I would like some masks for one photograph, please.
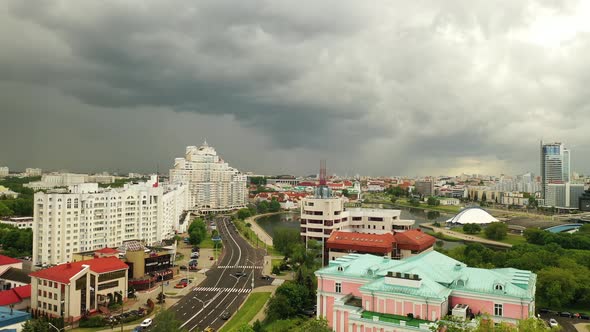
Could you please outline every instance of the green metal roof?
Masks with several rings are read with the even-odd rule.
[[[402,260],[392,260],[388,258],[365,254],[352,254],[342,257],[330,262],[329,266],[315,272],[318,276],[325,275],[367,279],[367,283],[361,287],[361,290],[387,292],[425,297],[447,297],[452,290],[529,299],[533,298],[536,275],[532,272],[510,268],[498,269],[485,269],[468,267],[461,262],[435,251],[431,251]],[[421,284],[419,288],[385,284],[385,277],[388,272],[399,273],[417,274],[421,280]]]

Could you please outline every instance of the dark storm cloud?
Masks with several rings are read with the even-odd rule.
[[[6,123],[32,124],[49,138],[26,141],[33,147],[52,141],[70,143],[73,150],[87,153],[81,142],[101,151],[100,167],[122,165],[123,151],[108,157],[107,148],[95,145],[102,132],[89,129],[89,120],[104,125],[121,150],[133,149],[141,163],[126,159],[123,167],[140,168],[152,158],[164,164],[183,152],[178,145],[198,144],[204,136],[214,137],[221,155],[233,157],[237,165],[266,171],[305,172],[316,167],[316,158],[331,159],[334,171],[392,175],[450,171],[523,171],[537,168],[536,150],[538,138],[557,139],[574,146],[583,140],[583,124],[590,120],[590,110],[585,91],[590,79],[585,63],[590,50],[588,8],[578,1],[413,1],[324,1],[307,3],[280,1],[22,1],[13,0],[0,5],[0,78],[13,93],[3,95],[0,106],[4,109],[0,135],[15,131]],[[54,147],[55,151],[35,151],[52,165],[78,165]],[[178,134],[188,120],[209,122],[196,124],[198,132]],[[588,169],[588,157],[575,158],[577,169]],[[151,120],[156,122],[159,131],[143,136]],[[240,144],[264,146],[269,155],[263,155],[260,149],[239,148]],[[42,97],[45,102],[22,103],[22,99]],[[71,139],[77,135],[90,135],[83,139]],[[213,125],[226,130],[210,131]],[[4,154],[18,159],[13,151]],[[61,134],[52,138],[51,130]]]

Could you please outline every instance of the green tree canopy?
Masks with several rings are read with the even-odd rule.
[[[486,227],[484,231],[485,234],[488,239],[497,240],[501,240],[505,238],[508,230],[507,225],[501,222],[493,222]]]
[[[269,206],[269,212],[276,212],[280,211],[281,208],[280,203],[276,198],[273,198],[270,203]]]
[[[168,332],[173,331],[184,332],[187,330],[181,327],[182,323],[177,320],[173,312],[169,310],[164,310],[157,314],[154,318],[154,326],[149,331],[156,332]]]
[[[237,211],[237,215],[238,219],[240,219],[244,220],[251,216],[252,215],[250,209],[246,208],[243,208]]]

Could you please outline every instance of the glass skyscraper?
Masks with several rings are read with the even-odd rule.
[[[546,198],[548,184],[562,184],[570,181],[570,151],[564,147],[562,143],[543,143],[541,140],[540,149],[541,169],[540,169],[542,180],[542,190],[543,198]]]

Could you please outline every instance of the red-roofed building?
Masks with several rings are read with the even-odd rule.
[[[119,251],[116,249],[106,247],[99,250],[96,250],[94,253],[94,257],[96,258],[113,257],[118,258]]]
[[[22,269],[22,261],[19,260],[14,258],[2,255],[0,255],[0,274],[1,274],[9,268],[11,267],[19,269]]]
[[[26,285],[24,286],[16,287],[9,290],[1,291],[0,294],[0,306],[6,306],[13,305],[15,310],[27,309],[30,305],[31,291],[31,285]]]
[[[127,264],[114,257],[107,257],[62,264],[31,273],[31,307],[53,316],[63,316],[68,320],[78,320],[86,311],[94,312],[101,306],[106,306],[113,301],[126,298],[128,285]]]
[[[326,244],[330,261],[340,257],[353,253],[370,254],[388,257],[395,259],[402,259],[413,256],[426,251],[432,250],[436,239],[418,229],[415,229],[393,234],[394,233],[374,234],[339,231],[333,231]]]

